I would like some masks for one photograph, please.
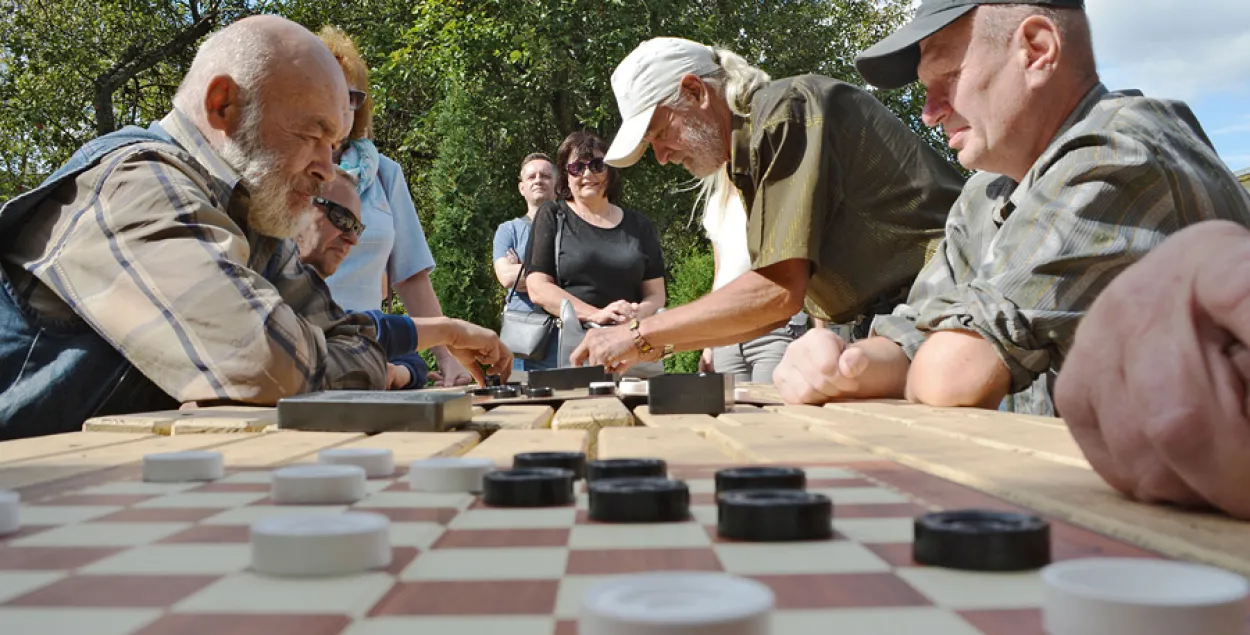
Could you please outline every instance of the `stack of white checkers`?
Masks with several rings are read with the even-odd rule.
[[[352,511],[339,514],[286,514],[260,519],[250,527],[251,569],[257,573],[288,577],[339,576],[383,568],[391,563],[390,520],[385,515]],[[340,448],[320,451],[317,464],[290,465],[271,472],[271,499],[277,505],[351,505],[367,496],[367,479],[391,477],[395,472],[393,453],[385,448]],[[482,458],[442,457],[414,461],[409,468],[409,485],[414,491],[480,493],[484,476],[493,468],[492,460]],[[142,474],[145,481],[171,483],[215,480],[225,477],[222,454],[209,451],[193,451],[145,455]],[[17,502],[15,494],[11,506],[0,491],[0,534],[4,532],[9,515],[16,526]]]

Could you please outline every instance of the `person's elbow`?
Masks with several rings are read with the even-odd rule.
[[[971,407],[995,409],[1010,390],[1011,380],[1010,372],[992,344],[973,332],[943,331],[932,334],[918,350],[909,368],[907,382],[907,397],[912,402],[939,407]]]

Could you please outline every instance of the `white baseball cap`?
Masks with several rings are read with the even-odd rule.
[[[703,78],[717,71],[719,67],[713,48],[682,38],[660,37],[643,42],[620,63],[612,74],[611,83],[623,121],[605,156],[605,162],[615,167],[627,167],[637,162],[645,152],[647,145],[643,139],[657,105],[674,91],[681,77],[689,73]]]

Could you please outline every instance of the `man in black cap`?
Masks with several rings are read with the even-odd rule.
[[[982,407],[1045,415],[1055,414],[1050,387],[1073,341],[1078,322],[1100,291],[1121,271],[1180,228],[1204,220],[1221,218],[1250,225],[1250,200],[1220,158],[1186,104],[1149,98],[1136,91],[1109,92],[1098,79],[1087,17],[1080,0],[995,1],[923,0],[912,21],[858,57],[857,68],[870,84],[889,90],[920,80],[928,90],[923,116],[926,125],[942,127],[963,166],[975,171],[949,215],[944,242],[918,276],[906,303],[874,321],[870,337],[850,345],[828,331],[814,330],[791,345],[773,379],[788,402],[817,403],[846,398],[903,397],[929,405]]]

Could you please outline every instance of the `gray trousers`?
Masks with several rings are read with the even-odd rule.
[[[782,359],[788,346],[795,338],[789,326],[784,326],[759,337],[739,344],[713,348],[713,365],[717,373],[733,375],[737,382],[771,383],[773,372]]]

